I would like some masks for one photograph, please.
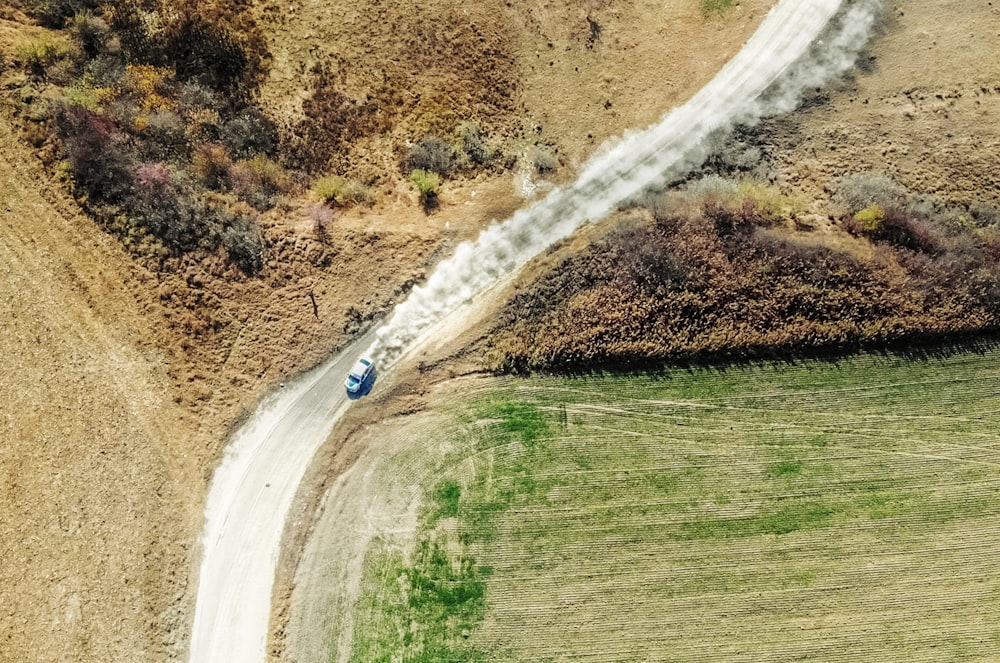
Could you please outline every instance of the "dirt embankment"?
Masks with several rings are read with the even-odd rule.
[[[168,374],[168,354],[151,342],[161,321],[152,293],[144,293],[129,260],[112,240],[98,232],[66,198],[54,192],[30,152],[22,146],[5,121],[0,121],[0,272],[0,335],[4,343],[0,366],[0,440],[0,561],[0,658],[11,661],[165,660],[182,645],[185,622],[181,608],[187,585],[187,560],[200,524],[200,507],[191,497],[200,495],[205,473],[192,450],[209,443],[189,412],[175,403]]]
[[[798,111],[769,121],[743,136],[773,167],[767,174],[788,198],[787,231],[754,231],[729,235],[714,203],[694,213],[695,227],[685,228],[692,215],[683,202],[663,204],[656,237],[636,227],[599,238],[585,249],[565,249],[528,269],[497,322],[498,333],[482,345],[489,368],[586,368],[596,362],[616,365],[704,357],[739,357],[833,350],[995,330],[997,326],[996,224],[1000,219],[1000,182],[992,162],[1000,146],[1000,66],[993,55],[1000,30],[1000,10],[988,5],[973,13],[958,3],[913,2],[889,6],[869,47],[850,76],[826,89],[814,91]],[[870,170],[878,175],[865,179],[882,207],[866,232],[851,216],[861,208],[846,210],[828,200],[838,189],[837,178]],[[753,209],[732,210],[737,216],[761,217],[761,200],[748,200]],[[718,254],[710,246],[720,238],[731,247]],[[909,190],[909,198],[897,187],[882,176],[888,176]]]

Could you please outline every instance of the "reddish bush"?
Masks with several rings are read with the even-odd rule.
[[[132,175],[134,161],[127,144],[127,139],[112,120],[105,116],[78,106],[62,106],[56,113],[57,131],[63,146],[63,152],[72,170],[74,183],[77,193],[91,203],[118,204],[130,194],[133,184]]]

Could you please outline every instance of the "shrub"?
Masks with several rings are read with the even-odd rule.
[[[857,228],[859,232],[871,234],[878,232],[885,217],[885,210],[877,204],[873,204],[855,213],[852,220],[857,223]]]
[[[326,204],[319,202],[315,202],[307,205],[304,210],[306,214],[313,223],[316,234],[321,238],[325,238],[329,224],[333,221],[334,214],[333,210]]]
[[[143,163],[137,167],[133,178],[134,188],[123,202],[123,208],[151,235],[158,239],[174,253],[200,249],[210,250],[218,245],[221,228],[215,223],[216,219],[211,210],[196,198],[183,174],[172,169],[161,163]]]
[[[555,171],[559,164],[558,158],[548,149],[544,147],[536,146],[531,150],[531,163],[536,173],[543,175]]]
[[[223,232],[222,241],[230,260],[235,264],[245,273],[249,275],[257,274],[263,268],[264,252],[262,238],[256,221],[248,216],[241,215],[234,218]]]
[[[158,110],[148,114],[143,131],[145,158],[160,160],[173,160],[187,156],[190,150],[185,125],[181,117],[172,111]]]
[[[93,59],[102,53],[105,49],[110,32],[110,27],[104,19],[87,12],[74,17],[71,24],[73,36],[83,55],[88,59]]]
[[[113,97],[114,91],[108,88],[97,88],[88,86],[78,85],[70,88],[65,92],[67,103],[83,108],[89,111],[98,112],[102,110],[105,101]]]
[[[428,135],[418,143],[410,146],[406,162],[408,167],[412,171],[420,170],[439,174],[444,177],[449,177],[453,172],[457,162],[457,155],[454,148],[449,144],[436,136]]]
[[[768,224],[776,224],[786,220],[793,206],[790,200],[779,192],[776,188],[752,182],[744,182],[738,186],[741,205],[751,204],[759,221]]]
[[[849,214],[853,214],[872,205],[878,205],[884,209],[904,206],[907,190],[887,176],[869,172],[863,172],[838,178],[834,183],[833,201],[843,208]]]
[[[992,227],[1000,224],[1000,209],[996,206],[981,202],[970,205],[969,212],[974,223],[980,227]]]
[[[739,191],[739,185],[733,181],[714,174],[705,176],[686,185],[686,191],[689,198],[701,202],[709,200],[722,201],[731,201],[735,199]]]
[[[192,172],[205,187],[212,190],[221,190],[227,187],[230,170],[233,164],[225,147],[218,144],[200,144],[194,152],[191,168]]]
[[[471,162],[478,165],[485,165],[491,161],[492,157],[492,152],[488,146],[485,139],[482,128],[477,122],[465,122],[459,128],[459,136],[462,142],[462,149]]]
[[[132,64],[159,64],[163,62],[163,46],[161,41],[153,35],[157,32],[157,16],[141,7],[139,0],[120,0],[113,3],[108,3],[105,12],[112,30],[117,39],[120,51],[125,61]]]
[[[125,77],[126,69],[120,58],[102,55],[89,60],[85,66],[82,78],[84,85],[100,88],[118,88]]]
[[[319,178],[314,183],[312,187],[312,191],[323,203],[332,204],[339,204],[343,198],[346,187],[346,181],[343,177],[332,175]]]
[[[272,208],[277,203],[277,198],[285,189],[288,185],[288,176],[278,164],[264,156],[259,155],[251,159],[238,162],[230,169],[229,178],[233,192],[257,210],[262,211]]]
[[[134,95],[138,106],[145,112],[161,110],[172,110],[175,106],[172,98],[172,73],[169,69],[147,65],[131,65],[126,65],[123,83],[123,88]]]
[[[56,117],[57,132],[62,141],[64,155],[69,163],[77,193],[89,201],[114,204],[123,200],[131,192],[133,162],[124,145],[124,138],[115,125],[109,118],[79,106],[67,105],[58,110]]]
[[[905,211],[900,209],[891,208],[885,211],[884,216],[877,230],[871,234],[873,239],[886,242],[915,252],[933,254],[938,253],[941,245],[941,238],[939,230],[933,221],[915,218]]]
[[[257,109],[246,106],[220,127],[219,138],[221,143],[225,145],[235,159],[249,159],[259,154],[271,155],[277,143],[277,132],[273,123]]]
[[[420,194],[421,203],[425,209],[431,209],[437,205],[437,200],[438,190],[440,183],[440,178],[437,173],[421,169],[414,169],[411,173],[410,179],[417,188]]]
[[[187,82],[195,82],[217,91],[233,95],[241,92],[240,85],[248,69],[248,60],[242,45],[233,33],[221,26],[208,23],[204,19],[187,15],[166,29],[164,37],[164,52],[175,70],[178,79]]]
[[[32,74],[38,77],[44,76],[46,68],[70,53],[66,45],[48,36],[42,36],[37,38],[22,40],[16,46],[15,50],[20,61],[31,70]]]
[[[359,182],[334,175],[319,178],[314,183],[312,189],[315,196],[324,203],[342,206],[366,204],[371,201],[371,193],[368,188]]]
[[[69,20],[78,14],[98,10],[104,0],[28,0],[27,4],[29,9],[38,19],[41,24],[47,27],[56,28],[63,28]]]

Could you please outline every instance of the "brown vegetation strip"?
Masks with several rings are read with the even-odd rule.
[[[575,370],[612,365],[623,366],[711,359],[743,359],[846,350],[995,330],[1000,310],[1000,239],[994,227],[976,228],[900,206],[889,211],[878,208],[878,222],[862,228],[845,223],[859,237],[834,244],[809,233],[776,226],[773,219],[750,199],[736,204],[709,202],[691,212],[666,211],[656,204],[652,214],[640,214],[617,225],[580,251],[556,262],[531,284],[523,283],[501,312],[486,363],[497,371]]]

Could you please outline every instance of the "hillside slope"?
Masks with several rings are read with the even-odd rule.
[[[0,122],[0,314],[3,354],[0,363],[0,506],[0,606],[0,658],[6,661],[168,660],[184,622],[177,618],[186,583],[184,562],[200,522],[199,505],[190,496],[199,494],[202,476],[185,452],[197,429],[173,401],[163,353],[146,342],[154,325],[163,324],[148,296],[143,296],[126,255],[61,196],[51,193],[50,183],[4,120]]]

